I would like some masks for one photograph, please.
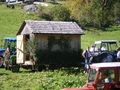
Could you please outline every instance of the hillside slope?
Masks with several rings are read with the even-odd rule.
[[[30,13],[26,12],[21,9],[17,7],[14,9],[7,8],[4,6],[0,6],[0,38],[7,37],[11,37],[16,36],[16,33],[18,30],[23,21],[28,19],[31,20],[40,20],[37,15],[36,13]]]
[[[6,6],[0,6],[0,38],[9,37],[14,37],[16,36],[16,32],[18,31],[20,26],[24,20],[44,20],[42,19],[41,19],[37,13],[33,12],[29,12],[23,11],[18,5],[15,9],[11,9],[4,7]],[[92,45],[94,42],[94,41],[99,40],[119,40],[120,42],[120,35],[119,37],[120,31],[120,26],[113,26],[109,28],[108,27],[107,31],[97,30],[95,28],[93,29],[94,28],[90,29],[90,28],[85,30],[85,35],[83,35],[81,40],[82,44],[81,47],[84,49],[88,46]]]
[[[94,42],[94,41],[103,40],[116,40],[120,41],[120,26],[112,26],[106,29],[108,31],[97,30],[94,28],[95,29],[90,29],[86,31],[85,30],[85,35],[82,36],[82,45],[81,45],[84,50],[85,48],[86,50],[87,46],[91,46]]]

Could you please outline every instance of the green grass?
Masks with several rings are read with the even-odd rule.
[[[22,69],[22,67],[19,73],[12,73],[11,71],[7,71],[3,69],[0,68],[0,90],[14,90],[12,89],[17,90],[60,90],[62,88],[66,88],[70,87],[68,88],[75,87],[80,87],[84,86],[84,85],[86,81],[86,77],[84,73],[81,73],[79,69],[72,69],[74,68],[56,70],[52,71],[48,70],[41,72],[31,72],[28,70]]]
[[[6,8],[5,6],[0,6],[0,38],[7,37],[11,37],[16,36],[17,31],[19,30],[20,26],[24,20],[29,20],[27,19],[32,20],[40,20],[40,19],[37,15],[37,14],[33,12],[31,13],[25,12],[27,11],[20,10],[20,6],[19,9],[16,5],[15,8],[15,9]]]
[[[86,82],[86,78],[85,74],[80,72],[79,69],[75,70],[76,69],[60,69],[53,71],[48,70],[41,72],[35,72],[35,73],[28,71],[30,70],[21,69],[19,73],[12,73],[11,71],[7,71],[1,68],[0,69],[0,90],[60,90],[61,88],[70,87],[80,87],[84,86],[85,82]],[[42,20],[37,13],[31,12],[33,13],[29,13],[25,11],[21,10],[19,6],[16,6],[15,9],[11,9],[7,8],[4,6],[0,6],[0,38],[9,37],[15,37],[21,25],[24,20]],[[88,28],[90,29],[85,30],[85,35],[83,35],[81,41],[82,49],[86,49],[86,47],[91,45],[95,42],[93,41],[102,40],[119,40],[120,42],[120,26],[112,26],[109,28],[107,28],[107,31],[96,30],[92,28],[93,29]],[[51,6],[49,7],[54,7],[52,6]]]
[[[89,29],[85,31],[85,35],[83,35],[81,41],[81,45],[82,49],[86,49],[88,45],[89,46],[90,46],[95,43],[94,42],[94,41],[103,40],[116,40],[120,41],[120,26],[112,26],[106,29],[106,31],[98,30],[97,30],[94,28],[90,29],[89,27]]]

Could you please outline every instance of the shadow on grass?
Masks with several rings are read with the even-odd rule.
[[[80,67],[72,67],[70,68],[65,68],[61,70],[64,70],[66,73],[71,74],[75,74],[75,75],[80,73],[84,73],[85,71],[85,69]]]
[[[120,26],[119,25],[115,25],[115,26],[104,27],[98,28],[98,30],[105,31],[105,32],[107,31],[111,32],[109,31],[113,32],[111,31],[116,31],[120,30]]]
[[[33,70],[29,71],[20,71],[16,73],[34,73],[36,71],[31,71]]]
[[[0,76],[7,75],[9,74],[6,73],[0,73]]]
[[[80,73],[84,73],[85,71],[86,70],[82,67],[61,67],[61,68],[47,69],[43,69],[42,71],[51,71],[55,72],[53,71],[58,70],[66,72],[68,74],[75,74],[75,75]],[[26,73],[30,73],[41,72],[41,71],[29,70],[31,69],[27,70],[29,69],[24,70],[26,69],[22,70],[18,71],[20,72],[14,72],[17,73],[24,73],[22,74]]]
[[[86,27],[85,29],[86,31],[90,31],[94,33],[100,33],[97,31],[102,31],[106,32],[109,31],[110,32],[115,31],[119,31],[120,29],[120,25],[114,25],[116,26],[103,27],[94,27],[96,28],[90,27]]]

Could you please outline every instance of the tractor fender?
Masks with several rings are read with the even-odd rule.
[[[65,88],[60,90],[97,90],[95,88],[89,87],[84,87],[82,88]]]

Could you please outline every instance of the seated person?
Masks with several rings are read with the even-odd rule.
[[[104,43],[101,48],[101,51],[103,51],[107,50],[106,45]]]

